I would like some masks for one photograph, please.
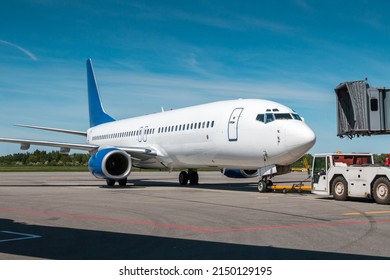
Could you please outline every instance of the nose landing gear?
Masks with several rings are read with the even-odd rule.
[[[272,181],[267,179],[267,177],[262,177],[260,181],[257,183],[257,187],[259,192],[263,193],[271,191],[273,184],[273,182]]]

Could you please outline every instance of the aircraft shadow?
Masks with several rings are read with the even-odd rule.
[[[155,187],[174,187],[191,188],[208,189],[221,190],[242,191],[253,192],[257,192],[256,183],[212,183],[214,184],[206,183],[201,183],[194,185],[189,184],[182,187],[179,183],[144,179],[138,180],[129,180],[127,186],[120,186],[116,185],[114,186],[110,186],[102,185],[101,188],[110,189],[130,189],[128,190],[135,189]]]
[[[18,255],[22,260],[24,256],[48,259],[67,260],[121,260],[125,259],[150,260],[173,260],[177,259],[198,260],[217,260],[245,259],[268,260],[288,260],[292,259],[307,260],[324,260],[389,259],[384,257],[312,251],[261,246],[255,246],[215,242],[172,238],[91,230],[22,224],[8,219],[0,219],[0,242],[0,253]],[[11,237],[4,231],[36,235],[42,237],[21,240],[5,241]]]
[[[78,184],[52,184],[46,183],[30,185],[22,184],[10,184],[3,187],[43,187],[47,188],[76,187],[88,187],[92,186],[97,187],[103,189],[124,190],[141,189],[145,189],[155,187],[179,187],[186,188],[203,189],[232,191],[249,192],[258,192],[256,182],[236,183],[227,182],[219,183],[200,183],[196,185],[190,185],[190,184],[183,186],[176,182],[171,182],[154,180],[145,179],[141,179],[137,180],[129,180],[128,185],[124,186],[115,185],[113,186],[108,186],[103,183],[97,185],[96,182],[91,182],[91,184],[82,183]],[[273,192],[282,192],[280,189]],[[302,193],[311,193],[306,191],[302,191]],[[290,192],[299,193],[296,191],[288,191]]]
[[[257,186],[257,182],[251,182],[239,183],[233,182],[211,183],[201,183],[194,185],[189,184],[182,187],[179,183],[144,179],[140,179],[138,180],[129,180],[127,186],[118,186],[120,185],[111,186],[101,185],[100,188],[107,189],[121,189],[125,190],[140,189],[145,189],[153,187],[177,187],[199,189],[220,190],[229,191],[252,192],[258,192]],[[306,194],[310,194],[310,191],[300,190],[302,191],[294,190],[288,190],[287,193]],[[283,190],[273,190],[269,192],[283,193]],[[276,182],[279,184],[281,182]],[[282,183],[287,183],[286,181]]]

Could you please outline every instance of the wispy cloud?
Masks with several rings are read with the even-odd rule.
[[[279,20],[270,20],[265,18],[255,17],[248,14],[244,14],[238,15],[228,10],[218,8],[218,13],[214,13],[211,8],[208,13],[202,13],[194,11],[189,11],[184,9],[161,7],[156,9],[156,7],[151,8],[143,4],[135,6],[142,12],[138,14],[138,16],[150,20],[170,21],[174,20],[187,22],[200,25],[234,31],[253,30],[261,29],[279,33],[291,33],[295,29],[283,23]],[[136,7],[132,4],[133,7]]]
[[[116,111],[120,114],[128,112],[128,106],[123,105],[122,101],[131,98],[138,100],[145,98],[148,100],[149,107],[159,108],[159,105],[169,104],[177,108],[197,104],[227,99],[246,98],[256,98],[269,99],[300,107],[312,106],[318,102],[326,102],[333,100],[325,89],[318,88],[310,84],[302,82],[289,82],[288,88],[283,81],[268,82],[249,79],[244,80],[238,79],[227,79],[215,77],[211,79],[201,79],[172,75],[159,75],[148,73],[125,73],[114,71],[99,69],[100,83],[100,88],[104,98],[107,102],[107,108],[116,108]]]
[[[302,8],[307,11],[310,11],[314,9],[310,6],[306,0],[295,0],[296,5]]]
[[[278,21],[268,20],[269,19],[260,18],[249,16],[237,16],[237,20],[236,24],[242,25],[244,27],[248,29],[262,29],[267,30],[273,32],[284,34],[290,34],[294,32],[295,28]]]
[[[234,30],[248,30],[262,29],[267,30],[272,32],[283,33],[290,33],[295,30],[290,26],[288,26],[280,22],[249,16],[248,15],[238,16],[231,14],[223,18],[215,17],[208,17],[201,15],[183,13],[183,12],[180,13],[176,12],[175,14],[177,19],[185,19],[193,22],[198,24],[225,29]]]
[[[22,52],[26,55],[32,60],[36,61],[38,60],[36,56],[33,53],[26,49],[18,45],[4,40],[0,40],[0,44],[12,47],[17,49]]]

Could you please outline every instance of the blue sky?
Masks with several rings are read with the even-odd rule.
[[[84,0],[70,1],[44,0],[15,0],[0,4],[0,137],[12,137],[79,142],[85,140],[78,137],[20,128],[12,125],[19,123],[79,130],[86,130],[89,124],[87,106],[85,60],[92,57],[106,111],[118,119],[156,112],[162,108],[177,108],[225,99],[248,98],[270,99],[285,104],[300,113],[317,135],[317,143],[310,152],[353,151],[388,153],[390,136],[361,137],[351,140],[337,138],[335,86],[341,82],[368,78],[371,85],[390,87],[390,34],[389,1],[325,1],[303,0],[268,1],[119,1]],[[0,143],[0,155],[19,152],[19,145]]]

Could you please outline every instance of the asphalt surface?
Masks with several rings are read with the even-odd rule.
[[[88,173],[0,173],[0,259],[73,259],[78,260],[91,259],[137,259],[141,260],[168,259],[265,259],[270,260],[323,259],[388,259],[390,255],[390,205],[379,205],[370,200],[351,200],[342,202],[308,193],[288,192],[259,193],[256,188],[256,178],[244,179],[229,179],[217,172],[200,172],[200,185],[182,187],[177,182],[178,173],[158,172],[135,172],[130,175],[128,187],[105,187],[104,181],[98,180]],[[285,185],[308,177],[303,173],[292,173],[275,179],[274,183]]]

